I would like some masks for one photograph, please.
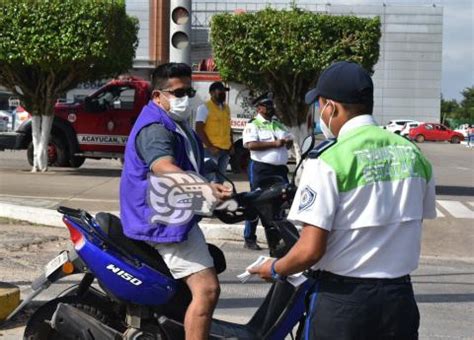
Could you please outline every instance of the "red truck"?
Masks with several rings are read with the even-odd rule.
[[[137,77],[128,77],[111,81],[81,100],[72,103],[58,102],[55,106],[54,118],[48,150],[48,162],[50,166],[69,167],[80,167],[87,158],[99,159],[104,158],[122,159],[126,142],[133,125],[144,105],[149,101],[150,89],[149,82]],[[15,132],[0,133],[0,150],[9,149],[27,149],[28,162],[32,165],[33,159],[31,120],[27,120],[21,124]],[[209,97],[207,91],[210,82],[219,80],[218,74],[195,73],[193,77],[193,82],[198,91],[194,106],[198,105]],[[236,153],[231,162],[234,171],[239,171],[245,165],[248,154],[242,146],[242,141],[239,135],[242,127],[233,130]]]

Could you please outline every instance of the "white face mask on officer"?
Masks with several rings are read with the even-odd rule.
[[[336,138],[336,137],[332,132],[330,128],[332,120],[335,110],[335,106],[333,102],[331,101],[327,101],[320,112],[320,126],[323,133],[326,138]],[[323,112],[330,103],[333,105],[333,109],[329,119],[328,125],[327,126],[322,117]]]
[[[188,96],[184,96],[179,98],[175,97],[171,99],[169,99],[170,108],[168,112],[171,118],[176,121],[183,121],[187,120],[190,116],[191,115],[191,111],[189,108],[189,98]]]

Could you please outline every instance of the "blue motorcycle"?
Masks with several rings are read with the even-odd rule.
[[[24,339],[46,340],[55,339],[160,339],[175,340],[184,339],[184,328],[183,323],[185,312],[191,300],[191,293],[182,281],[173,279],[168,268],[156,250],[146,243],[130,239],[124,235],[120,219],[109,213],[102,212],[93,217],[84,210],[61,207],[57,210],[63,215],[63,220],[69,231],[72,245],[47,264],[44,273],[31,284],[32,292],[9,317],[10,318],[53,283],[69,275],[80,273],[84,274],[79,284],[71,287],[67,292],[41,306],[29,319],[25,328]],[[310,278],[297,288],[286,282],[274,282],[261,305],[247,324],[241,324],[213,319],[209,339],[285,339],[299,325],[297,333],[302,332],[305,310],[305,297],[308,290],[315,282]],[[281,212],[288,208],[296,191],[295,183],[285,183],[270,177],[265,188],[251,192],[235,193],[233,198],[238,204],[238,208],[233,210],[215,210],[214,215],[225,223],[231,224],[259,217],[264,227],[270,255],[274,257],[283,257],[298,239],[299,235],[295,226],[285,219]],[[227,267],[223,252],[216,246],[209,244],[209,250],[214,260],[216,271],[221,274]],[[315,139],[305,142],[312,147]]]

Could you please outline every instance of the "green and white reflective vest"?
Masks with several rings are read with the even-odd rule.
[[[243,133],[243,141],[244,147],[247,143],[256,141],[261,142],[270,142],[279,139],[293,139],[293,137],[282,123],[275,119],[267,120],[262,116],[259,113],[255,118],[247,123]],[[269,164],[278,165],[285,165],[288,160],[288,151],[285,146],[277,148],[273,148],[265,150],[251,150],[250,155],[252,160]]]
[[[377,127],[370,115],[360,115],[347,122],[340,131],[337,143],[325,151],[316,159],[310,159],[306,162],[298,190],[289,215],[289,219],[300,223],[312,225],[329,231],[327,252],[314,268],[327,270],[340,275],[359,277],[396,277],[406,275],[417,267],[420,249],[421,223],[424,218],[432,218],[436,217],[434,183],[431,165],[416,146],[404,138]]]

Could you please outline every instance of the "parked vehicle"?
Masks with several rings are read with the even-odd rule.
[[[463,124],[454,130],[455,131],[460,133],[465,137],[463,138],[467,139],[469,135],[469,129],[474,127],[474,125],[467,124]]]
[[[37,340],[56,339],[146,339],[179,340],[184,339],[184,315],[191,298],[190,291],[182,281],[173,279],[167,267],[156,250],[146,243],[129,239],[124,235],[119,217],[106,213],[98,213],[95,218],[82,210],[61,207],[57,210],[64,215],[63,220],[67,227],[74,247],[64,251],[46,265],[44,274],[32,283],[33,292],[8,318],[18,312],[35,296],[57,281],[71,274],[84,273],[81,283],[70,288],[66,294],[49,301],[38,309],[29,319],[26,325],[24,338]],[[240,324],[218,320],[212,320],[209,339],[246,339],[279,340],[287,337],[299,323],[297,338],[300,338],[304,318],[306,293],[315,282],[309,274],[306,281],[296,287],[287,282],[279,281],[273,283],[262,304],[247,324]],[[283,183],[279,180],[269,178],[268,185],[253,192],[236,193],[234,188],[234,198],[236,205],[233,210],[217,210],[214,215],[226,223],[234,223],[259,216],[263,225],[271,257],[285,256],[300,236],[294,225],[280,215],[288,207],[296,192],[294,177],[291,183]],[[214,260],[216,270],[219,274],[225,270],[225,257],[218,247],[208,245]],[[304,149],[302,160],[314,144],[314,136],[310,136],[311,141]],[[102,290],[95,289],[90,285],[96,280]]]
[[[408,137],[410,129],[417,127],[421,124],[421,122],[413,121],[414,122],[409,122],[405,124],[400,132],[400,135],[404,137]]]
[[[0,132],[5,132],[9,131],[9,124],[11,117],[8,111],[0,110]]]
[[[15,123],[15,127],[11,129],[14,131],[16,131],[16,129],[20,127],[20,125],[27,121],[31,119],[31,115],[21,106],[18,106],[15,110],[15,118],[16,116]],[[0,144],[0,148],[1,150],[1,146]]]
[[[406,123],[412,122],[416,122],[417,121],[406,119],[402,119],[404,120],[392,120],[383,128],[391,132],[398,134],[400,134],[401,130],[402,130]]]
[[[448,141],[452,143],[459,143],[464,140],[464,136],[460,133],[452,130],[448,128],[441,124],[435,123],[424,123],[415,128],[414,128],[409,131],[409,138],[419,143],[426,141]]]
[[[130,77],[112,80],[81,100],[73,102],[57,101],[54,110],[54,117],[48,149],[48,166],[80,167],[87,158],[99,159],[103,158],[116,159],[122,159],[125,147],[130,131],[142,108],[149,100],[149,82],[137,77]],[[230,90],[228,99],[232,114],[231,124],[234,137],[234,148],[235,152],[230,161],[234,171],[239,171],[240,167],[245,165],[249,155],[248,150],[243,147],[241,134],[246,122],[252,117],[245,114],[240,106],[242,100],[241,89],[236,84],[230,84]],[[0,133],[0,150],[9,149],[27,149],[28,162],[33,165],[32,123],[28,114],[27,119],[20,124],[15,133]],[[193,85],[197,91],[196,97],[192,102],[191,110],[196,113],[197,106],[209,98],[209,83],[220,79],[218,73],[210,72],[194,72],[193,77]]]

